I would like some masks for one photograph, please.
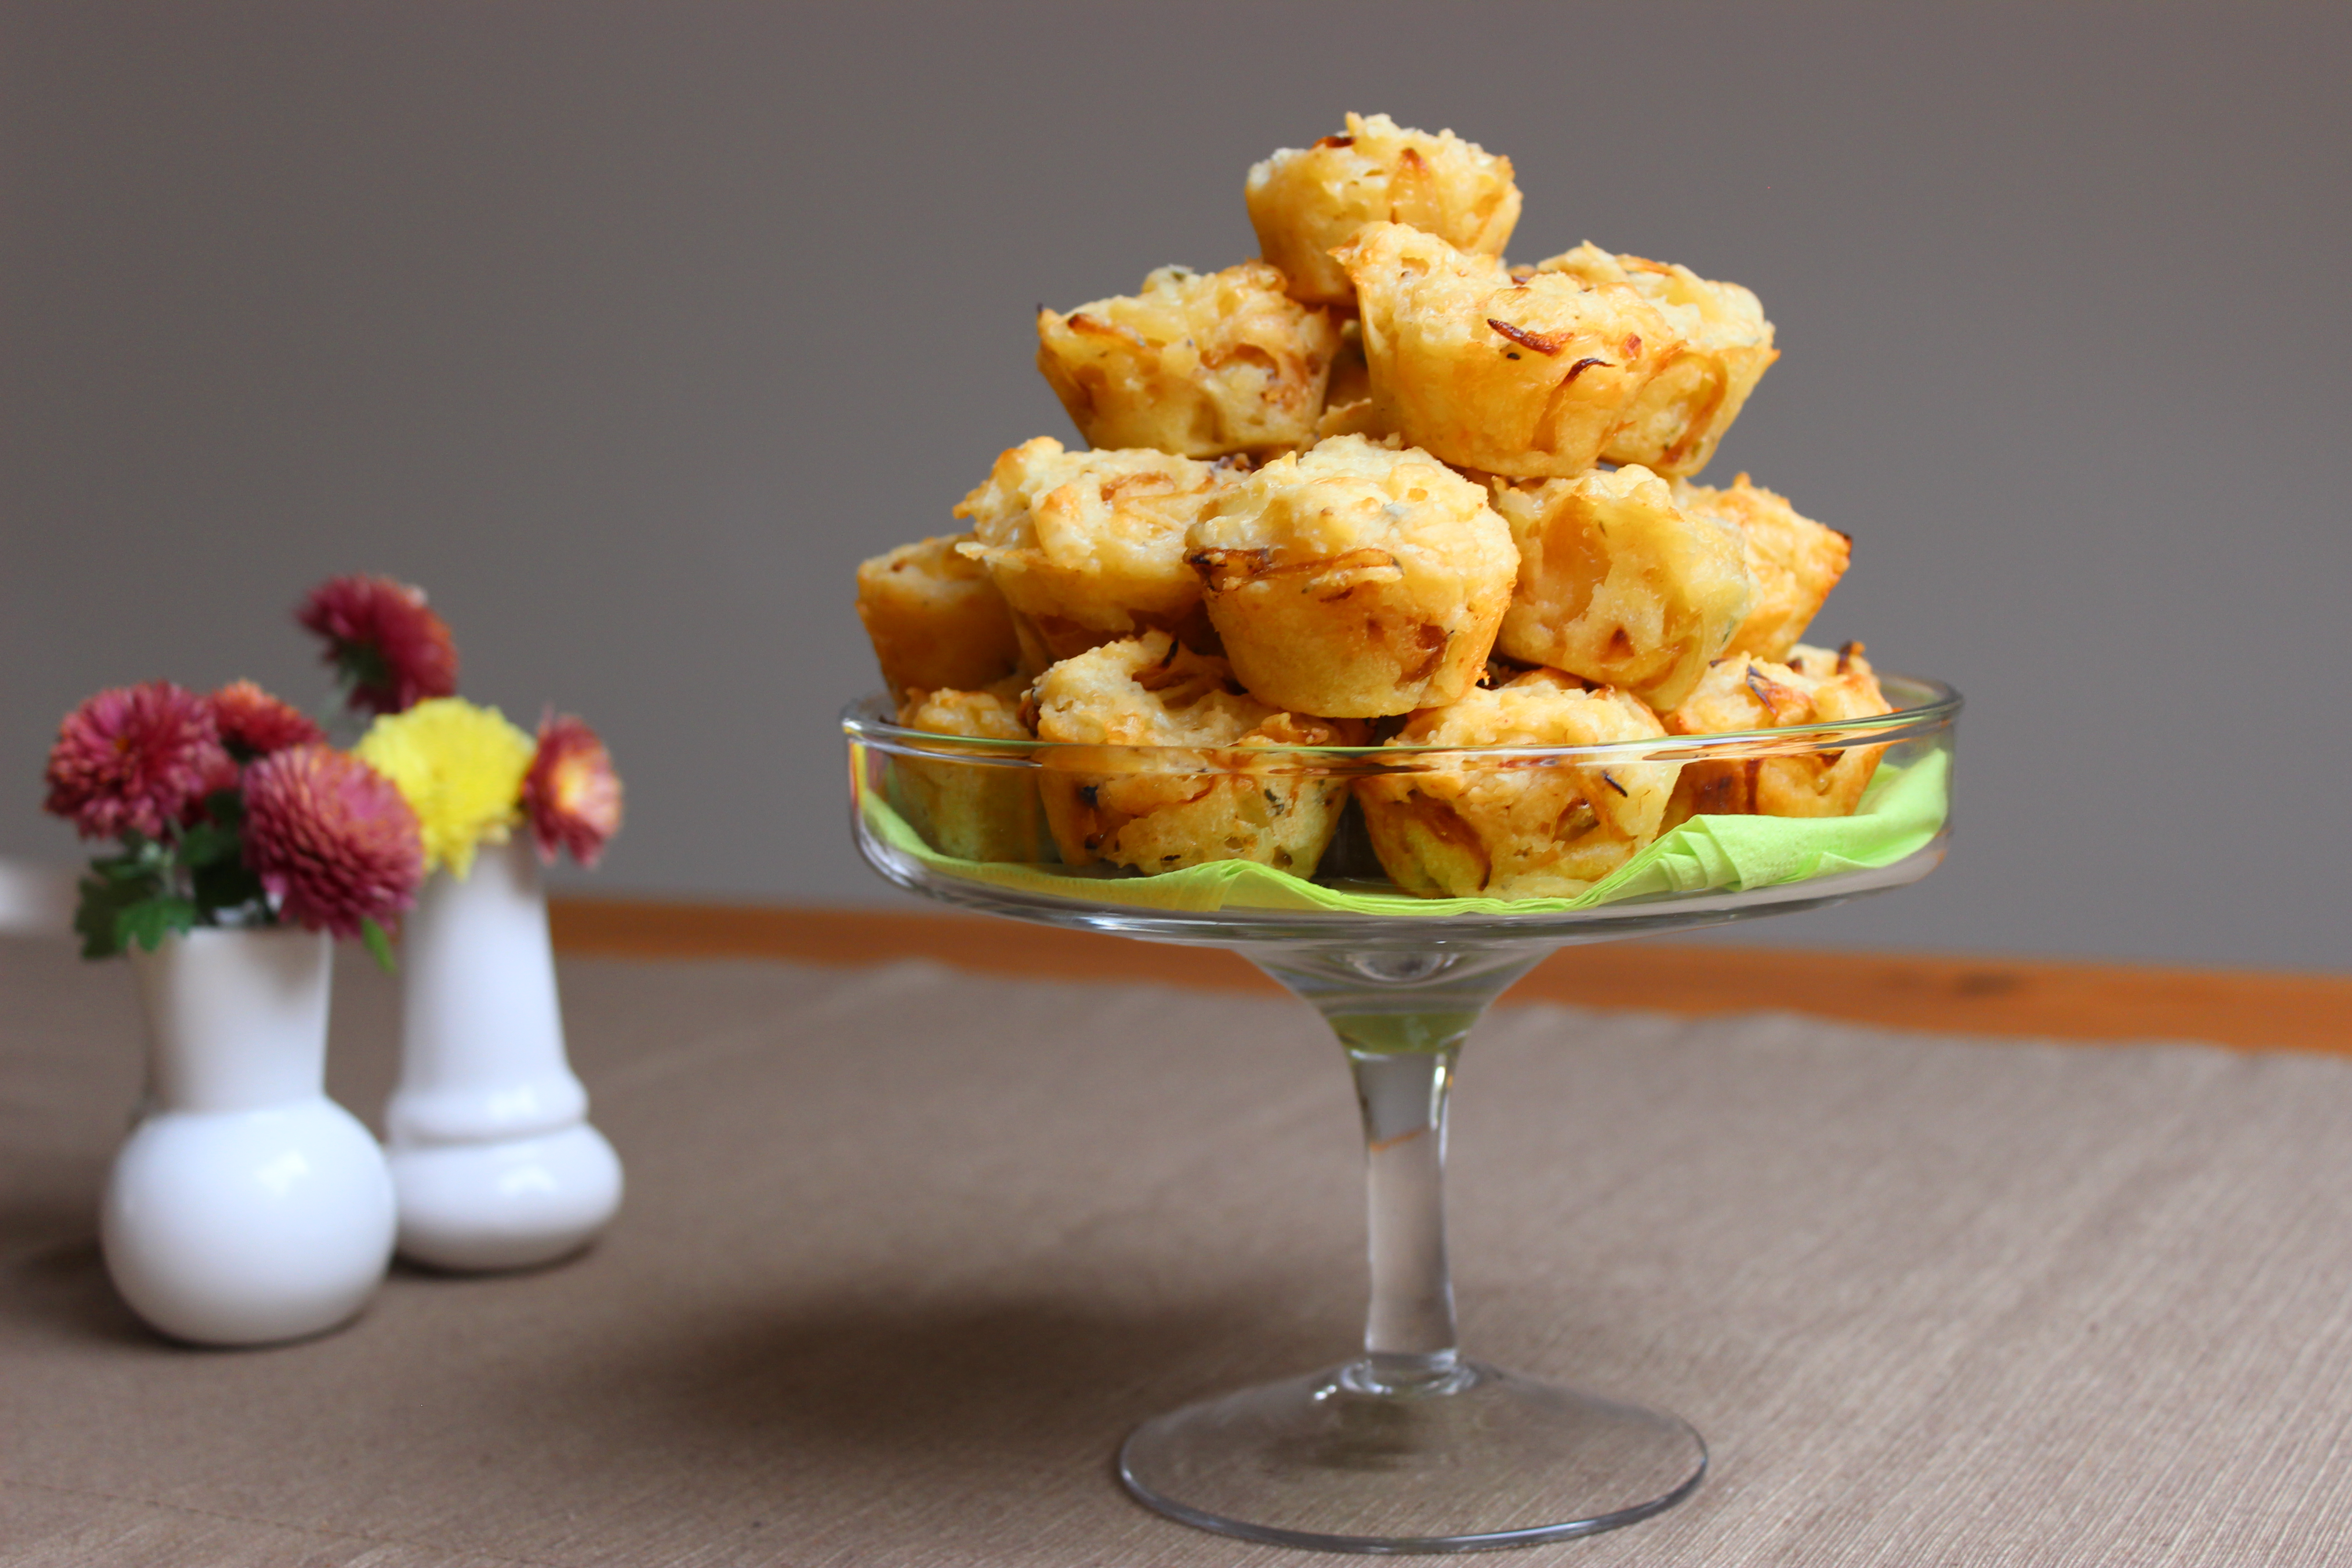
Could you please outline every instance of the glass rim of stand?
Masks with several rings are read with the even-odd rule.
[[[1272,743],[1221,746],[1081,742],[946,734],[913,729],[895,721],[895,705],[886,693],[874,692],[845,704],[839,718],[845,733],[887,753],[954,760],[983,767],[1059,767],[1069,771],[1198,772],[1242,771],[1355,777],[1447,767],[1465,758],[1493,765],[1573,764],[1586,767],[1636,761],[1677,763],[1817,754],[1913,739],[1947,728],[1963,707],[1963,697],[1945,681],[1879,672],[1875,679],[1895,706],[1889,712],[1779,728],[1657,737],[1586,745],[1454,746],[1385,743],[1359,746],[1326,746]]]
[[[853,801],[853,835],[865,859],[887,881],[948,905],[1050,925],[1076,926],[1159,942],[1216,946],[1344,941],[1358,948],[1401,950],[1529,942],[1558,945],[1610,940],[1816,909],[1916,880],[1941,862],[1949,838],[1948,816],[1925,845],[1897,862],[1756,886],[1621,899],[1580,909],[1371,915],[1336,910],[1225,908],[1205,910],[1141,906],[1060,888],[1051,892],[997,885],[942,871],[890,848]],[[1119,744],[940,734],[901,725],[889,697],[877,691],[845,705],[839,721],[851,749],[963,769],[1093,773],[1258,774],[1286,780],[1358,780],[1463,768],[1603,767],[1630,762],[1682,765],[1816,757],[1868,745],[1888,757],[1913,749],[1949,748],[1965,699],[1943,680],[1880,672],[1876,679],[1894,709],[1886,713],[1777,729],[1660,737],[1586,746],[1195,746]]]
[[[1196,1400],[1138,1426],[1118,1450],[1117,1475],[1138,1502],[1185,1524],[1262,1543],[1351,1553],[1454,1552],[1550,1542],[1634,1523],[1674,1507],[1697,1489],[1708,1468],[1705,1441],[1674,1415],[1501,1372],[1460,1353],[1445,1249],[1444,1174],[1447,1104],[1459,1047],[1496,996],[1556,947],[1818,908],[1918,879],[1941,861],[1949,833],[1948,770],[1916,774],[1934,807],[1878,850],[1892,859],[1755,885],[1695,887],[1570,908],[1438,910],[1145,906],[1097,894],[1073,876],[990,881],[978,863],[913,854],[878,831],[870,806],[903,759],[911,772],[1004,780],[1003,773],[1240,774],[1287,780],[1360,780],[1469,767],[1601,769],[1622,763],[1753,763],[1873,748],[1881,763],[1949,761],[1962,698],[1944,682],[1879,674],[1891,713],[1780,729],[1578,746],[1130,746],[942,735],[898,725],[891,701],[878,693],[848,704],[841,717],[852,760],[852,830],[860,853],[884,879],[940,902],[1034,922],[1238,951],[1323,1015],[1349,1058],[1363,1122],[1371,1293],[1361,1354],[1324,1370]],[[1092,883],[1108,889],[1149,875],[1132,872]]]

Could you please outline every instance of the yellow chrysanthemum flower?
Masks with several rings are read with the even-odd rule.
[[[378,717],[354,749],[359,756],[392,781],[414,810],[421,826],[427,871],[445,866],[459,879],[467,877],[477,847],[483,843],[503,844],[519,818],[521,786],[536,752],[533,739],[493,708],[480,707],[455,697],[421,700],[404,711]]]

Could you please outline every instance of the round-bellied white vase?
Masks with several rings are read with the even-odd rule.
[[[101,1247],[110,1276],[125,1300],[151,1327],[177,1339],[211,1345],[249,1345],[305,1337],[343,1323],[363,1307],[387,1271],[394,1234],[394,1192],[382,1152],[364,1126],[323,1094],[332,950],[326,933],[282,929],[197,929],[130,955],[150,1029],[149,1088],[143,1112],[113,1164],[101,1205]]]
[[[621,1163],[607,1140],[587,1121],[587,1091],[568,1066],[543,890],[533,850],[520,834],[505,846],[484,846],[463,880],[445,869],[431,874],[403,929],[403,1067],[385,1117],[390,1165],[399,1198],[399,1252],[414,1261],[458,1272],[518,1268],[552,1261],[588,1245],[610,1222],[623,1195]]]

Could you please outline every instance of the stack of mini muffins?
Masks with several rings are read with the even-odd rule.
[[[955,510],[971,531],[907,545],[860,565],[856,603],[904,726],[930,734],[1052,742],[1036,771],[898,758],[890,801],[937,850],[968,859],[1108,865],[1147,874],[1239,858],[1311,877],[1352,801],[1389,879],[1424,897],[1560,897],[1580,893],[1695,814],[1843,815],[1855,810],[1880,750],[1682,764],[1637,758],[1641,741],[1837,721],[1890,710],[1858,643],[1826,651],[1798,640],[1848,563],[1849,542],[1741,475],[1726,489],[1692,482],[1776,355],[1772,328],[1748,289],[1587,244],[1528,268],[1501,259],[1522,204],[1508,161],[1454,136],[1349,114],[1345,132],[1255,165],[1244,193],[1263,258],[1211,275],[1162,267],[1135,294],[1038,314],[1039,365],[1091,449],[1041,437],[1008,450]],[[1379,745],[1465,749],[1346,779],[1301,764],[1289,747]],[[1493,767],[1466,748],[1634,744],[1637,760],[1594,766]]]

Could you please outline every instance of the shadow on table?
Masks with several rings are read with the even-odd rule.
[[[0,1318],[47,1338],[87,1343],[162,1348],[164,1342],[142,1326],[119,1298],[107,1277],[95,1230],[95,1214],[57,1205],[18,1205],[0,1212]]]
[[[913,1302],[878,1292],[790,1304],[717,1326],[676,1348],[658,1366],[626,1369],[631,1395],[657,1408],[637,1412],[725,1442],[747,1458],[761,1448],[795,1462],[846,1447],[870,1469],[878,1452],[902,1473],[951,1461],[969,1483],[988,1477],[1035,1476],[1037,1465],[1105,1460],[1127,1429],[1148,1415],[1219,1390],[1337,1362],[1351,1352],[1349,1329],[1268,1310],[1266,1297],[1117,1302],[1075,1291]]]

